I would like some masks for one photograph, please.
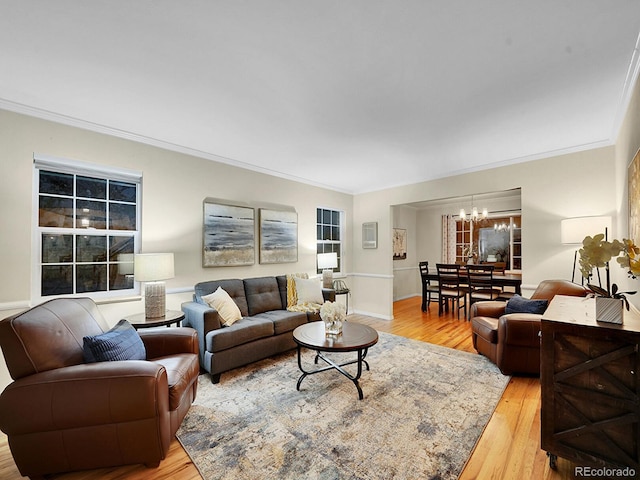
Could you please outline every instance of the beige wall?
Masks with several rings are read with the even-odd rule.
[[[616,186],[614,147],[603,148],[492,169],[358,196],[354,200],[354,232],[358,232],[357,226],[363,222],[378,221],[382,247],[376,250],[362,250],[355,241],[353,260],[353,287],[354,308],[359,311],[361,302],[365,302],[368,309],[392,318],[392,303],[378,292],[391,292],[393,288],[393,270],[389,244],[390,240],[391,210],[389,206],[426,200],[446,198],[521,187],[523,270],[523,285],[535,285],[545,278],[570,278],[574,250],[560,243],[560,220],[567,217],[594,215],[615,215],[617,211],[615,196]],[[366,273],[366,282],[361,280],[360,272]]]
[[[181,302],[190,299],[192,286],[199,281],[220,278],[239,278],[304,271],[315,276],[316,254],[316,206],[334,208],[345,212],[348,239],[351,235],[352,196],[134,142],[5,111],[0,110],[0,233],[2,241],[0,256],[3,274],[0,278],[0,311],[2,318],[30,306],[32,260],[31,255],[32,187],[33,153],[143,171],[142,252],[170,251],[175,253],[175,278],[167,281],[168,308],[179,309]],[[252,203],[258,205],[266,203],[293,206],[298,213],[299,254],[298,263],[267,265],[256,264],[244,267],[206,268],[201,267],[202,231],[202,203],[206,196]],[[125,315],[144,311],[143,302],[139,301],[104,304],[99,307],[110,323],[114,324]],[[0,367],[0,387],[9,382],[6,367],[3,363]],[[351,245],[346,241],[345,270],[350,269]]]
[[[352,197],[348,195],[142,144],[0,110],[0,190],[2,197],[0,204],[0,225],[3,245],[0,254],[5,273],[0,280],[0,304],[30,301],[32,190],[32,161],[34,152],[52,156],[143,171],[142,252],[170,251],[175,253],[176,277],[167,282],[167,289],[192,287],[198,281],[215,278],[243,277],[301,271],[315,274],[316,206],[329,207],[345,211],[349,236],[352,213]],[[244,267],[207,268],[201,267],[202,231],[202,204],[206,196],[254,204],[278,204],[296,207],[299,224],[299,258],[297,264],[255,265]],[[349,268],[350,246],[347,242],[345,256]]]
[[[394,224],[392,206],[420,201],[461,196],[521,187],[523,272],[523,289],[530,292],[541,280],[551,278],[570,278],[575,247],[560,244],[560,220],[571,217],[597,215],[611,215],[616,238],[626,237],[628,228],[627,183],[627,166],[640,147],[640,82],[636,82],[631,100],[622,121],[619,135],[615,146],[600,148],[492,169],[355,196],[354,201],[354,239],[351,286],[355,311],[374,312],[379,316],[389,318],[393,316],[394,269],[391,253],[391,229]],[[379,223],[379,249],[365,250],[360,247],[361,238],[360,224],[374,221]],[[623,269],[612,269],[612,280],[633,290],[638,289],[637,280],[628,280]],[[640,294],[630,298],[636,306],[640,305]]]

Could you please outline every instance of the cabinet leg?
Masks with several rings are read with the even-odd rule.
[[[557,470],[557,455],[547,452],[547,456],[549,457],[549,465],[552,470]]]

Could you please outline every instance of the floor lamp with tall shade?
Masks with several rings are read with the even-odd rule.
[[[594,236],[598,234],[606,234],[611,230],[612,220],[610,216],[591,216],[587,217],[579,217],[569,218],[561,220],[561,243],[569,245],[581,245],[586,236]],[[575,250],[574,255],[573,267],[571,281],[574,281],[577,260],[578,250]]]

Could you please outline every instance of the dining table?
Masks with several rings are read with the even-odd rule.
[[[522,276],[520,274],[506,273],[503,274],[494,272],[493,277],[493,284],[497,287],[513,287],[516,294],[521,295]],[[430,281],[438,281],[438,276],[437,271],[428,271],[427,278]],[[467,279],[467,274],[465,269],[461,269],[459,275],[461,283],[466,283]]]

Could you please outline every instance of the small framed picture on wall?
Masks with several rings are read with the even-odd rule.
[[[407,233],[406,229],[394,228],[393,231],[393,260],[403,260],[407,258]]]
[[[362,249],[373,249],[377,248],[377,239],[378,235],[377,228],[377,222],[366,222],[362,224]]]

